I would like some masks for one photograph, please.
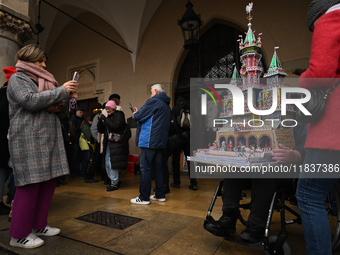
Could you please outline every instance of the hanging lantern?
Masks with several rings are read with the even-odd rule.
[[[178,21],[178,24],[181,28],[184,40],[184,46],[182,46],[186,49],[192,49],[198,47],[199,42],[199,38],[200,28],[202,24],[201,17],[200,19],[200,14],[198,15],[195,13],[193,9],[192,10],[193,5],[190,0],[189,0],[187,4],[186,5],[186,11],[183,16],[181,20]]]

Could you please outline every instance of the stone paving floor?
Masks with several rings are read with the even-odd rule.
[[[198,179],[198,190],[194,191],[188,189],[189,181],[188,176],[181,176],[181,189],[172,188],[165,202],[153,202],[149,205],[136,205],[130,204],[130,199],[138,196],[139,182],[140,176],[129,173],[120,176],[122,183],[120,190],[108,192],[102,181],[97,183],[86,183],[78,178],[66,178],[67,184],[56,188],[49,215],[49,225],[60,228],[62,232],[57,236],[44,238],[45,244],[37,249],[22,249],[9,246],[10,237],[8,233],[9,224],[7,215],[0,216],[0,247],[12,252],[0,251],[0,254],[79,254],[83,255],[90,254],[128,254],[139,255],[150,254],[154,255],[173,254],[214,254],[218,255],[229,254],[263,254],[263,251],[251,248],[237,243],[239,234],[245,228],[241,223],[237,222],[237,233],[228,240],[215,236],[204,230],[203,225],[215,188],[220,180],[214,179]],[[76,219],[80,217],[98,211],[112,213],[144,219],[125,229],[117,229]],[[291,225],[287,227],[289,234],[287,242],[290,246],[293,254],[305,254],[305,245],[301,225]],[[274,213],[271,230],[271,234],[277,234],[280,226],[279,213]],[[220,218],[222,202],[218,197],[211,215],[216,219]],[[248,197],[241,202],[249,202],[249,191],[247,191]],[[297,207],[291,206],[294,210],[298,211]],[[288,212],[286,218],[292,217]]]

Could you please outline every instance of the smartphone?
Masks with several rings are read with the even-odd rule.
[[[129,103],[129,108],[131,109],[132,113],[134,112],[133,108],[130,102]]]
[[[74,72],[73,79],[71,80],[78,82],[79,78],[79,73],[78,72]]]

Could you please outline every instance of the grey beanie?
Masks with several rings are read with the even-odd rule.
[[[310,5],[309,5],[307,17],[307,25],[309,30],[312,31],[312,29],[311,28],[315,21],[330,8],[334,5],[340,3],[340,0],[315,0],[313,1],[312,1]]]

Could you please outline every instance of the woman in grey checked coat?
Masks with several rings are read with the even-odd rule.
[[[42,245],[44,241],[36,236],[52,236],[59,233],[61,229],[49,227],[47,223],[47,218],[56,183],[56,177],[68,174],[69,170],[64,146],[60,121],[56,114],[64,105],[63,101],[75,94],[78,84],[74,81],[69,81],[59,87],[52,74],[45,70],[46,66],[47,54],[39,45],[27,45],[18,51],[16,55],[16,68],[18,72],[11,76],[8,84],[7,95],[9,103],[9,117],[10,121],[9,134],[9,149],[12,161],[14,177],[17,187],[13,205],[13,213],[9,232],[12,237],[9,245],[25,248],[34,248]]]

